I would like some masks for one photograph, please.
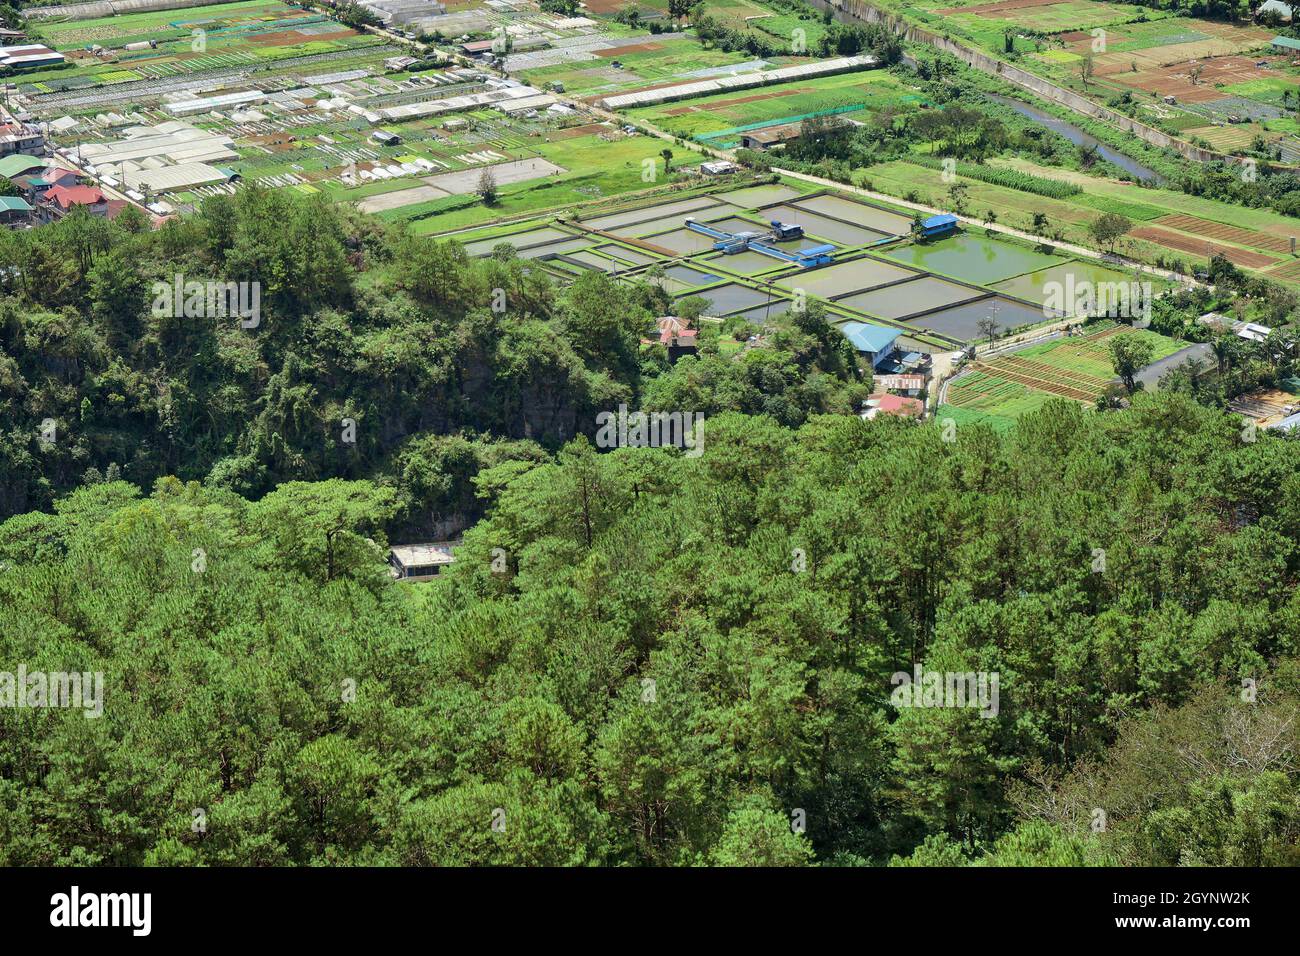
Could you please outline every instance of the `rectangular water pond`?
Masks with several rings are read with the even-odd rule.
[[[508,243],[518,249],[563,239],[571,234],[550,226],[537,229],[528,230],[512,234],[474,241],[465,245],[467,253],[472,257],[486,256],[499,244]]]
[[[789,205],[861,225],[890,234],[904,236],[910,233],[912,220],[905,216],[837,195],[823,195],[795,201]]]
[[[1063,306],[1067,297],[1072,291],[1076,295],[1085,294],[1081,283],[1091,283],[1094,297],[1100,293],[1098,286],[1103,283],[1122,283],[1128,286],[1133,280],[1132,276],[1094,264],[1078,261],[1073,261],[1010,279],[996,284],[998,290],[1014,296],[1042,303],[1054,295]]]
[[[922,269],[985,285],[1062,263],[1061,257],[1040,253],[1024,247],[968,233],[961,234],[930,243],[908,245],[892,249],[882,254]]]
[[[764,205],[786,201],[803,194],[798,190],[781,184],[771,184],[745,188],[725,193],[717,194],[716,198],[724,200],[742,208],[756,208]]]
[[[714,240],[709,237],[684,228],[683,228],[644,237],[643,241],[664,249],[675,255],[692,255],[704,252],[712,251]]]
[[[999,296],[995,296],[922,315],[908,321],[907,325],[919,331],[933,331],[962,342],[970,342],[983,337],[978,324],[985,319],[990,319],[997,323],[1000,332],[1045,321],[1048,317],[1044,315],[1043,310]]]
[[[694,269],[687,266],[678,264],[664,268],[665,274],[669,279],[689,285],[701,286],[710,284],[719,280],[719,276]]]
[[[518,258],[533,259],[545,256],[569,252],[585,248],[591,243],[587,237],[576,237],[557,242],[547,243],[542,245],[534,246],[518,251]]]
[[[591,267],[612,273],[628,271],[631,265],[599,256],[588,250],[581,250],[567,254],[568,259],[575,260]]]
[[[581,220],[584,226],[609,231],[629,225],[672,216],[703,215],[701,211],[718,204],[716,200],[710,197],[698,197],[661,204],[656,206],[648,206],[625,212]]]
[[[826,239],[841,245],[850,246],[862,245],[885,238],[886,233],[847,223],[816,214],[792,205],[782,205],[765,208],[761,211],[764,221],[777,220],[783,223],[800,225],[812,236]]]
[[[827,298],[876,287],[892,282],[919,277],[919,273],[897,265],[870,258],[863,258],[850,262],[843,262],[807,270],[803,270],[779,280],[777,284],[787,289],[803,289],[806,294]]]
[[[931,276],[926,276],[915,280],[852,295],[836,300],[835,304],[882,318],[897,320],[907,316],[970,300],[988,293]]]
[[[752,324],[761,326],[773,321],[788,312],[791,307],[791,301],[774,297],[769,305],[756,306],[728,316],[728,318],[738,317],[744,319]]]
[[[748,251],[737,254],[720,254],[703,261],[710,266],[725,269],[743,275],[752,275],[777,269],[789,268],[789,264],[774,257],[753,251]],[[789,247],[789,251],[793,251],[799,247],[797,243]]]
[[[594,248],[594,250],[616,258],[624,262],[636,265],[644,265],[659,261],[655,257],[643,252],[608,243]]]
[[[720,316],[743,310],[766,302],[768,297],[765,293],[733,282],[716,288],[694,293],[708,300],[712,304],[705,310],[707,314]]]
[[[718,204],[713,206],[692,212],[677,213],[607,230],[603,230],[620,237],[629,238],[642,237],[658,232],[685,226],[686,218],[694,218],[702,222],[723,219],[737,212],[737,208],[727,204]],[[759,231],[759,226],[747,225],[747,230]]]

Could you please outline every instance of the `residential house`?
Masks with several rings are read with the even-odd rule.
[[[15,120],[13,121],[0,123],[0,157],[18,153],[32,153],[42,151],[45,146],[44,135],[38,127]]]
[[[861,417],[868,420],[873,419],[882,414],[900,417],[919,418],[924,415],[924,405],[920,399],[884,393],[874,393],[865,400]]]
[[[957,230],[959,221],[954,214],[940,214],[923,220],[921,231],[923,237],[927,239],[943,237]]]
[[[1257,323],[1247,322],[1242,322],[1233,326],[1233,331],[1239,337],[1251,342],[1262,343],[1266,340],[1272,329]]]
[[[109,204],[101,190],[97,187],[81,185],[68,186],[56,185],[45,191],[40,200],[40,210],[47,222],[62,218],[78,206],[85,208],[91,215],[106,216],[109,210]]]
[[[683,320],[674,316],[665,316],[655,320],[659,331],[658,340],[667,349],[670,362],[674,363],[684,355],[695,355],[698,351],[698,331],[688,328]]]

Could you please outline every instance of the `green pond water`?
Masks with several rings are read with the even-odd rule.
[[[1061,257],[1040,253],[1024,247],[968,233],[961,234],[927,244],[913,244],[882,252],[890,258],[930,271],[981,284],[989,284],[1025,273],[1043,269],[1067,261]]]

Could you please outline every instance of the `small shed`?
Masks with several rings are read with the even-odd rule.
[[[438,575],[443,569],[454,562],[453,547],[460,542],[444,541],[393,546],[390,550],[389,557],[390,572],[395,579],[417,582],[430,580]]]
[[[926,238],[938,238],[955,231],[958,226],[958,218],[952,214],[938,214],[922,221],[922,235]]]

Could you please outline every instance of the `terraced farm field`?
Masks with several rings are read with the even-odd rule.
[[[952,381],[947,392],[947,405],[967,414],[958,421],[997,420],[988,422],[1003,429],[1020,416],[1036,409],[1055,396],[1091,405],[1113,377],[1108,340],[1115,335],[1129,331],[1150,341],[1154,348],[1153,361],[1177,352],[1185,344],[1146,330],[1134,330],[1113,323],[1098,326],[1087,335],[1061,338],[974,363],[971,371]]]

